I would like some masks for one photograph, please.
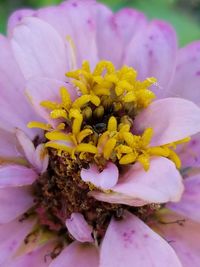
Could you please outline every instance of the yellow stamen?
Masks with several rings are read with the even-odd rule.
[[[51,130],[51,125],[40,122],[32,121],[31,123],[30,121],[27,125],[28,128],[37,128],[47,131]]]
[[[65,110],[61,109],[56,109],[52,111],[51,111],[50,115],[52,119],[64,118],[67,119],[67,112]]]
[[[129,164],[134,163],[137,157],[137,154],[133,153],[128,153],[130,154],[125,155],[121,158],[119,162],[121,165],[125,165]]]
[[[45,143],[45,147],[54,148],[60,151],[65,151],[71,154],[72,150],[72,148],[65,145],[50,141],[50,142]]]
[[[71,98],[69,93],[65,87],[61,87],[60,89],[60,93],[62,101],[62,103],[63,107],[64,107],[68,109],[70,107],[71,103]]]
[[[82,130],[82,131],[78,133],[77,137],[78,143],[80,143],[88,136],[94,133],[93,132],[91,129],[86,129]]]
[[[153,134],[153,129],[151,128],[147,128],[144,132],[142,136],[142,141],[144,146],[150,145],[149,144],[152,138]]]
[[[97,150],[96,146],[93,145],[88,143],[83,143],[79,144],[76,148],[76,152],[84,152],[88,153],[97,154],[98,150]]]
[[[72,124],[72,132],[75,136],[76,135],[80,132],[82,123],[83,121],[83,117],[81,114],[75,118]]]
[[[138,163],[139,161],[140,163],[143,167],[145,171],[149,171],[148,170],[150,166],[150,160],[148,155],[144,155],[144,154],[140,156],[137,158]]]
[[[52,141],[56,140],[71,141],[71,140],[70,136],[64,133],[56,131],[51,131],[53,132],[49,132],[45,134],[45,137],[50,140],[54,140]]]
[[[177,154],[172,150],[171,149],[168,157],[168,158],[173,161],[176,166],[177,169],[180,169],[181,167],[181,161]]]
[[[47,109],[52,110],[60,108],[60,105],[57,103],[50,101],[42,101],[40,104],[41,106]]]
[[[115,117],[113,116],[111,117],[109,118],[111,119],[109,119],[107,128],[109,132],[116,131],[117,131],[117,121]]]
[[[110,138],[105,145],[103,151],[103,155],[106,160],[108,160],[111,156],[113,150],[116,144],[117,140],[114,138]]]

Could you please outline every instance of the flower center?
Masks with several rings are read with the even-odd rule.
[[[111,62],[105,61],[99,62],[92,73],[89,65],[87,61],[82,63],[82,68],[77,70],[66,73],[66,76],[71,79],[71,82],[76,88],[78,96],[75,101],[72,101],[67,86],[60,88],[60,94],[61,102],[58,103],[47,100],[41,102],[41,106],[48,110],[51,118],[57,120],[62,120],[62,123],[58,124],[55,130],[49,125],[37,122],[30,122],[27,126],[41,128],[46,131],[45,136],[47,140],[45,147],[57,149],[59,154],[62,151],[66,151],[74,160],[78,158],[82,160],[84,159],[95,162],[101,169],[108,160],[121,165],[132,164],[138,161],[142,164],[145,170],[149,169],[149,160],[151,156],[162,156],[171,159],[180,169],[180,160],[171,148],[176,144],[168,144],[167,146],[151,147],[150,143],[153,133],[153,128],[148,128],[140,135],[133,134],[134,128],[133,126],[134,118],[140,111],[148,106],[155,97],[154,93],[148,88],[157,81],[155,78],[148,78],[143,81],[137,80],[137,72],[132,68],[124,66],[117,71]]]
[[[35,199],[34,211],[39,215],[40,224],[57,233],[64,233],[67,240],[71,237],[67,231],[65,224],[66,219],[70,218],[72,213],[81,213],[89,225],[93,226],[93,233],[98,240],[102,238],[112,215],[119,219],[123,217],[123,211],[126,209],[146,220],[146,214],[150,215],[160,207],[152,204],[142,208],[135,208],[119,204],[112,204],[95,200],[87,194],[94,189],[103,190],[90,182],[84,182],[81,176],[81,170],[90,168],[91,164],[95,165],[101,173],[110,162],[116,166],[120,173],[124,166],[139,162],[147,172],[150,166],[150,157],[155,156],[166,157],[173,161],[178,168],[180,168],[180,160],[173,149],[177,143],[169,144],[152,148],[150,144],[154,129],[148,128],[140,135],[134,134],[134,119],[137,114],[150,105],[155,96],[149,87],[156,82],[156,78],[148,78],[143,81],[137,80],[137,72],[132,68],[125,66],[116,71],[112,63],[107,61],[100,61],[92,72],[88,62],[84,61],[81,69],[69,72],[66,75],[77,94],[77,98],[73,101],[67,88],[69,84],[64,87],[60,88],[60,103],[47,100],[41,101],[41,106],[48,111],[51,119],[58,123],[56,127],[39,122],[29,122],[28,127],[32,128],[36,127],[43,129],[46,140],[45,145],[50,157],[49,165],[46,173],[42,174],[34,185],[33,192]]]

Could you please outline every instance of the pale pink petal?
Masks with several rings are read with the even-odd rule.
[[[184,179],[184,182],[185,190],[180,201],[177,203],[170,203],[166,206],[170,209],[174,210],[174,211],[183,215],[189,218],[198,222],[200,222],[200,212],[199,214],[200,206],[200,174],[189,178]]]
[[[146,29],[143,30],[137,35],[132,40],[127,48],[124,63],[135,68],[138,72],[139,79],[145,79],[148,77],[156,77],[158,80],[159,87],[155,87],[154,90],[159,97],[166,94],[168,85],[174,73],[176,61],[177,45],[176,34],[173,28],[168,23],[158,20],[154,20],[147,25]]]
[[[111,61],[116,67],[120,67],[122,63],[123,51],[123,39],[120,35],[118,31],[117,25],[116,25],[112,11],[105,6],[101,4],[98,5],[97,14],[97,19],[96,17],[97,25],[97,35],[96,37],[98,49],[98,53],[99,57],[101,60],[103,59]]]
[[[52,261],[51,254],[53,252],[54,248],[52,245],[53,244],[48,244],[37,249],[24,255],[16,256],[18,257],[15,256],[3,265],[0,267],[48,267],[51,261]]]
[[[98,252],[96,247],[90,244],[85,243],[83,244],[76,242],[74,242],[71,244],[63,250],[59,256],[48,266],[51,267],[78,267],[99,267],[99,259]]]
[[[35,129],[29,129],[26,127],[27,123],[31,120],[37,120],[38,118],[32,108],[29,104],[24,94],[25,81],[14,59],[11,49],[9,41],[4,37],[0,35],[0,59],[1,57],[0,66],[0,88],[1,92],[0,103],[1,110],[0,115],[0,128],[13,133],[16,126],[23,130],[32,138],[36,135],[39,131]],[[20,103],[20,108],[18,107]]]
[[[36,171],[39,173],[43,173],[47,168],[49,160],[49,156],[48,153],[43,144],[38,145],[35,149],[35,147],[33,143],[24,132],[18,129],[16,131],[16,136],[20,146],[19,149],[20,151],[21,149],[21,154],[25,156],[25,157]]]
[[[20,146],[19,149],[22,154],[29,162],[31,165],[33,162],[35,150],[34,144],[33,143],[29,138],[22,130],[18,129],[17,128],[15,134]]]
[[[27,16],[35,16],[33,15],[37,12],[35,10],[29,9],[20,9],[22,10],[17,10],[11,14],[11,15],[8,20],[7,28],[7,32],[8,36],[11,36],[13,32],[14,27],[15,27],[19,24],[20,24],[23,18]]]
[[[100,253],[100,263],[99,267],[131,267],[135,266],[140,267],[167,267],[171,266],[176,267],[181,267],[181,264],[179,260],[174,251],[167,242],[149,228],[148,226],[135,216],[127,212],[122,220],[119,221],[112,219],[102,243]]]
[[[74,1],[67,1],[63,2],[60,6],[44,8],[39,10],[36,15],[40,18],[46,21],[56,29],[63,39],[63,41],[68,43],[67,41],[67,37],[70,37],[73,43],[74,43],[75,49],[72,49],[73,54],[75,54],[76,62],[79,68],[83,60],[88,60],[93,67],[98,61],[97,55],[96,38],[96,26],[95,17],[96,5],[95,1]],[[76,67],[72,65],[71,67]]]
[[[148,203],[164,203],[169,201],[173,201],[175,202],[180,200],[183,190],[182,178],[175,166],[173,162],[165,158],[160,157],[158,158],[152,158],[150,164],[150,168],[148,171],[144,171],[143,167],[137,163],[131,166],[122,176],[119,180],[118,184],[112,188],[113,194],[111,192],[111,197],[109,200],[109,193],[105,193],[100,195],[94,191],[90,194],[99,200],[98,196],[100,196],[100,200],[113,203],[113,199],[116,200],[116,203],[128,204],[129,205],[140,206],[144,205]],[[105,199],[102,197],[105,196]]]
[[[111,162],[109,162],[105,168],[100,172],[99,171],[97,165],[94,164],[90,165],[89,169],[82,169],[80,174],[83,181],[92,183],[94,185],[99,188],[107,190],[112,188],[117,184],[119,176],[119,171],[116,165]]]
[[[36,78],[30,79],[27,83],[27,90],[26,92],[32,105],[37,113],[49,123],[55,125],[58,123],[54,120],[50,118],[50,110],[45,109],[45,108],[40,105],[41,102],[46,100],[51,101],[58,103],[62,102],[61,101],[59,89],[64,86],[68,91],[71,97],[71,100],[74,101],[76,97],[77,96],[76,91],[69,83],[67,83],[57,80],[46,78],[38,77]]]
[[[17,165],[7,165],[3,166],[0,166],[0,188],[11,187],[18,187],[27,185],[31,185],[37,178],[38,176],[36,172],[35,172],[31,169],[23,166]]]
[[[65,73],[68,68],[67,65],[67,53],[66,48],[62,39],[52,26],[47,23],[37,18],[33,17],[25,17],[19,25],[14,28],[12,37],[11,42],[14,54],[19,65],[26,79],[28,79],[34,76],[44,76],[57,79],[64,80],[65,78]]]
[[[0,261],[0,266],[8,267],[5,262],[15,255],[20,246],[24,244],[24,238],[31,232],[33,227],[34,221],[26,220],[22,222],[20,222],[17,218],[16,220],[9,223],[3,224],[5,225],[0,225],[0,254],[1,252]]]
[[[165,239],[174,249],[181,262],[183,267],[198,267],[200,262],[200,224],[186,219],[182,216],[177,215],[173,214],[170,214],[160,218],[163,223],[158,224],[156,228],[158,231]],[[168,266],[173,266],[172,264]]]
[[[134,122],[134,126],[137,131],[143,132],[146,128],[150,127],[153,129],[154,133],[151,143],[152,146],[157,146],[162,145],[180,140],[200,132],[200,108],[193,103],[187,100],[179,98],[166,98],[154,102],[137,116]]]
[[[145,27],[147,24],[147,20],[144,14],[136,10],[129,8],[125,8],[118,11],[118,12],[114,14],[113,19],[114,22],[120,35],[123,40],[124,46],[128,46],[127,45],[131,40],[139,31],[143,31]],[[117,44],[112,44],[115,45]]]
[[[177,147],[177,152],[181,160],[183,169],[184,168],[193,167],[199,167],[200,165],[200,134],[196,134],[198,135],[193,136],[190,142],[182,144],[182,145]]]
[[[134,196],[129,196],[127,195],[114,192],[105,193],[100,191],[90,191],[88,194],[88,196],[94,197],[96,199],[100,201],[116,204],[123,204],[131,206],[140,207],[138,206],[143,206],[150,203],[149,202],[149,201],[144,200],[137,198],[132,197]]]
[[[170,87],[170,92],[169,92],[171,96],[182,97],[192,101],[197,104],[200,104],[200,90],[199,86],[200,82],[200,42],[198,41],[197,41],[179,50],[178,54],[176,70],[174,78],[172,83]]]
[[[78,241],[81,242],[92,242],[94,241],[92,237],[92,228],[86,221],[83,215],[79,213],[72,213],[70,218],[66,220],[66,226],[71,235]]]
[[[39,144],[41,145],[38,145],[35,151],[34,161],[34,165],[36,169],[38,172],[39,173],[44,173],[46,170],[48,166],[49,160],[49,156],[47,151],[43,144]]]
[[[0,158],[17,157],[20,155],[16,147],[16,139],[14,135],[9,132],[6,131],[2,129],[0,129]]]
[[[19,188],[6,188],[0,189],[0,224],[9,222],[25,212],[32,206],[33,206],[33,199],[30,192],[30,188],[25,187],[23,188],[17,187]]]

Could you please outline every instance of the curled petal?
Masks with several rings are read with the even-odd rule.
[[[66,226],[71,235],[78,241],[83,242],[93,242],[92,233],[92,227],[88,225],[82,214],[78,213],[72,213],[70,218],[66,220]]]
[[[100,172],[95,164],[92,165],[91,164],[89,169],[82,169],[81,172],[81,177],[83,181],[92,183],[94,185],[97,187],[99,187],[106,190],[112,188],[117,184],[119,176],[119,171],[116,165],[110,162],[109,162],[102,172]]]
[[[35,150],[34,165],[35,167],[39,174],[40,173],[41,173],[45,172],[48,166],[49,160],[49,156],[47,150],[45,149],[44,144],[40,144],[40,146],[39,144]]]
[[[99,200],[108,202],[113,203],[120,203],[135,206],[141,206],[150,203],[164,203],[170,201],[179,201],[183,192],[182,178],[175,166],[171,161],[163,157],[157,158],[156,157],[151,160],[150,164],[150,168],[147,172],[137,163],[130,167],[122,176],[119,180],[118,184],[113,187],[111,193],[101,193],[93,191],[89,194]]]

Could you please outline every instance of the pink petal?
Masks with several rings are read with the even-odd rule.
[[[200,213],[198,212],[200,208],[200,174],[187,178],[184,181],[185,190],[180,201],[177,203],[169,203],[167,206],[168,208],[173,210],[178,213],[198,222],[200,222]]]
[[[37,250],[33,251],[21,256],[15,257],[14,257],[11,259],[4,265],[1,267],[39,267],[48,267],[51,261],[52,261],[50,253],[53,252],[54,248],[52,245],[53,244],[49,244],[38,248]]]
[[[24,244],[24,239],[32,230],[32,226],[33,228],[34,221],[26,220],[22,222],[18,221],[20,220],[16,220],[9,223],[3,224],[5,225],[0,225],[0,266],[5,267],[9,267],[6,263],[10,258],[14,256],[19,247]]]
[[[179,50],[178,54],[176,70],[174,78],[172,83],[170,87],[170,94],[171,96],[182,97],[192,101],[197,104],[200,104],[200,91],[199,87],[200,81],[200,41],[197,41]]]
[[[81,177],[83,181],[92,183],[95,186],[105,190],[110,189],[117,184],[119,175],[119,172],[117,166],[111,162],[109,162],[102,172],[99,172],[97,165],[93,164],[92,166],[91,164],[89,169],[82,169],[81,172]]]
[[[11,50],[10,44],[6,38],[0,35],[0,59],[1,57],[0,66],[0,85],[1,91],[0,104],[1,108],[0,117],[0,128],[13,133],[15,127],[18,127],[26,132],[30,137],[30,138],[34,138],[39,131],[38,130],[28,129],[26,125],[31,120],[37,120],[38,118],[27,101],[27,100],[24,94],[25,81],[16,63]],[[18,107],[20,102],[20,108]]]
[[[135,68],[138,72],[138,77],[142,80],[153,76],[157,78],[158,80],[159,87],[153,89],[155,90],[157,96],[164,96],[167,92],[167,87],[174,73],[176,60],[177,46],[176,34],[173,28],[168,23],[158,20],[154,20],[147,25],[146,29],[142,30],[139,34],[135,36],[130,43],[127,49],[125,58],[124,63]]]
[[[24,132],[18,129],[16,131],[16,136],[18,140],[21,147],[22,153],[32,166],[38,173],[43,173],[47,168],[49,160],[49,156],[48,153],[43,144],[38,145],[35,149],[35,147],[33,143]]]
[[[143,31],[145,28],[147,24],[147,20],[144,14],[133,9],[129,8],[125,8],[118,11],[118,12],[114,14],[113,19],[114,22],[116,26],[118,32],[123,41],[125,47],[126,46],[129,44],[129,43],[135,36],[139,31]],[[112,44],[115,45],[117,44]]]
[[[195,267],[199,266],[200,260],[200,224],[186,219],[186,221],[184,217],[173,214],[168,214],[161,219],[164,224],[160,224],[156,227],[161,235],[167,240],[174,249],[179,258],[181,262],[183,267]],[[172,264],[168,266],[173,266]]]
[[[147,108],[140,113],[136,118],[134,122],[135,129],[142,132],[149,127],[153,128],[154,134],[151,143],[152,146],[157,146],[162,145],[180,140],[200,132],[200,108],[193,103],[187,100],[179,98],[166,98],[154,102]]]
[[[28,160],[30,164],[32,164],[34,159],[35,148],[33,143],[29,138],[22,130],[18,129],[16,129],[16,137],[18,141],[20,146],[20,151],[21,149],[22,153],[27,160]]]
[[[154,232],[145,224],[139,219],[135,216],[127,212],[124,217],[121,221],[112,220],[108,228],[105,236],[101,246],[100,257],[100,263],[99,267],[131,267],[135,266],[142,267],[151,267],[149,266],[158,267],[167,267],[171,266],[176,267],[182,267],[175,253],[168,243],[158,235]]]
[[[100,201],[117,204],[123,204],[131,206],[136,206],[134,207],[142,206],[148,204],[149,204],[149,202],[141,199],[135,198],[134,197],[123,194],[118,193],[114,192],[105,193],[100,191],[91,191],[87,194],[92,197]]]
[[[111,61],[116,67],[120,67],[122,62],[123,50],[123,40],[120,35],[116,24],[115,21],[113,14],[110,9],[109,9],[105,6],[101,4],[98,5],[97,14],[97,19],[96,17],[97,25],[97,35],[96,37],[98,49],[98,54],[100,59],[103,59]]]
[[[72,213],[70,219],[67,219],[66,222],[66,226],[71,235],[78,241],[83,242],[92,242],[94,241],[92,237],[92,228],[91,226],[87,224],[86,220],[85,220],[83,215],[79,213]]]
[[[83,244],[76,242],[74,242],[71,244],[63,250],[59,256],[48,266],[51,267],[68,267],[66,266],[73,267],[99,267],[99,261],[97,248],[92,245],[88,244]]]
[[[8,132],[3,130],[4,129],[0,129],[0,157],[6,158],[9,157],[18,157],[20,155],[18,151],[17,152],[16,143],[16,139],[14,135]]]
[[[7,26],[7,30],[8,36],[11,36],[13,32],[13,30],[17,25],[21,23],[22,19],[27,16],[34,16],[35,11],[31,9],[20,9],[22,10],[17,10],[11,14],[11,16],[9,18]]]
[[[21,186],[30,185],[37,179],[38,175],[31,169],[23,166],[17,165],[9,165],[5,166],[0,166],[0,188],[11,187],[16,187]]]
[[[200,152],[199,154],[200,148],[200,134],[196,134],[198,135],[193,136],[190,142],[184,144],[180,146],[178,146],[177,151],[178,154],[181,160],[183,169],[184,168],[191,167],[199,167],[200,165]]]
[[[17,187],[19,188],[6,188],[0,189],[0,211],[1,209],[0,218],[0,224],[9,222],[25,212],[32,206],[33,206],[33,199],[30,192],[28,187],[21,188]]]
[[[111,198],[109,198],[110,193],[105,193],[99,194],[94,191],[90,194],[96,198],[96,199],[112,203],[119,203],[131,205],[136,206],[140,206],[144,205],[148,203],[164,203],[169,201],[173,201],[175,202],[180,200],[183,190],[182,179],[180,175],[173,162],[165,158],[159,157],[160,158],[152,158],[150,165],[150,169],[146,172],[141,165],[137,163],[131,166],[122,176],[119,180],[118,184],[112,188],[113,194],[111,192]]]
[[[13,31],[13,35],[11,41],[14,54],[21,69],[26,79],[28,79],[34,76],[44,76],[57,79],[64,80],[65,78],[65,73],[67,69],[67,53],[66,48],[63,41],[57,32],[47,23],[37,18],[33,17],[25,17],[20,24]]]
[[[55,28],[62,38],[65,43],[66,41],[66,37],[70,36],[75,46],[75,54],[77,65],[80,66],[83,60],[88,60],[93,67],[98,61],[97,55],[96,38],[96,26],[95,17],[96,5],[95,1],[64,1],[60,6],[40,9],[37,13],[38,17],[46,21]]]
[[[54,125],[58,124],[54,120],[50,118],[49,113],[50,115],[50,110],[45,109],[45,108],[40,105],[41,102],[46,100],[55,102],[60,103],[61,101],[59,93],[59,89],[64,86],[68,91],[71,97],[71,100],[74,101],[77,95],[76,96],[76,91],[70,84],[56,80],[47,78],[42,78],[38,77],[36,78],[30,79],[27,83],[27,91],[26,91],[30,101],[34,108],[37,113],[49,123]]]
[[[36,169],[40,174],[45,172],[48,166],[49,161],[49,157],[48,152],[44,146],[45,145],[42,144],[38,145],[35,151],[34,164],[34,165]]]

